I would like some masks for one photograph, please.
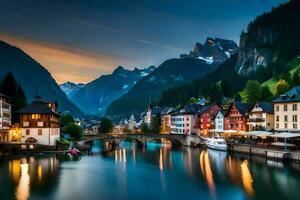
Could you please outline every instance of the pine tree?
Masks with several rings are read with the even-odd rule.
[[[16,98],[17,84],[15,78],[14,78],[12,73],[11,72],[7,74],[4,78],[0,88],[0,92],[6,95],[12,99],[15,100]]]
[[[26,106],[27,102],[26,96],[24,91],[23,89],[19,84],[16,91],[16,95],[15,104],[16,110],[21,109],[21,108]]]

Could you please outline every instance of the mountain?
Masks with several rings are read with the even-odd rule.
[[[10,72],[13,74],[16,80],[23,88],[26,94],[28,100],[31,101],[36,95],[40,95],[45,100],[57,101],[59,106],[59,111],[66,111],[70,112],[75,116],[80,116],[83,114],[80,109],[71,102],[52,77],[50,73],[40,64],[20,49],[16,47],[10,45],[4,42],[0,41],[0,81],[7,74]]]
[[[285,72],[284,64],[300,54],[300,28],[299,24],[300,14],[300,1],[296,0],[292,0],[287,3],[282,4],[276,8],[273,8],[271,12],[262,14],[249,23],[247,31],[242,31],[240,39],[240,48],[238,61],[235,69],[241,74],[247,76],[255,72],[261,68],[269,68],[268,71],[272,74],[274,70],[277,73]],[[278,66],[270,66],[271,62]]]
[[[110,103],[129,91],[138,81],[152,72],[155,68],[153,65],[145,69],[140,69],[136,68],[133,70],[127,70],[120,66],[114,70],[112,74],[108,75],[104,75],[89,83],[85,85],[80,89],[76,91],[73,90],[73,92],[70,96],[71,100],[80,108],[87,114],[103,114]]]
[[[128,117],[133,113],[141,111],[145,109],[149,103],[149,100],[156,101],[161,94],[163,90],[178,85],[191,81],[195,79],[203,76],[214,69],[217,65],[214,63],[208,64],[204,61],[200,59],[188,58],[182,59],[170,59],[164,62],[149,75],[140,80],[130,91],[117,100],[111,103],[107,109],[106,115],[113,116],[124,116]]]
[[[64,83],[59,85],[60,87],[63,91],[68,97],[70,100],[74,94],[82,88],[84,87],[84,84],[82,83],[78,83],[78,84],[68,81]]]
[[[247,80],[256,80],[273,90],[273,87],[280,78],[290,82],[291,76],[297,69],[297,58],[300,54],[300,28],[299,24],[300,14],[300,1],[296,0],[292,0],[275,8],[270,12],[262,14],[249,23],[247,30],[241,33],[239,49],[237,53],[218,67],[212,72],[203,77],[198,79],[191,83],[181,85],[164,91],[156,104],[163,106],[183,104],[187,103],[191,97],[196,97],[203,96],[212,101],[225,100],[229,100],[235,98],[239,98],[239,93],[245,86]]]
[[[204,44],[204,45],[198,42],[196,43],[193,51],[192,52],[191,50],[189,54],[184,54],[180,55],[180,58],[185,58],[189,57],[190,58],[195,58],[203,60],[209,64],[213,62],[216,63],[222,63],[227,59],[238,51],[238,46],[234,41],[217,38],[214,39],[209,37]]]

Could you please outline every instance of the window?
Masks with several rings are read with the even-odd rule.
[[[279,111],[279,105],[276,106],[276,111]]]
[[[293,124],[293,129],[297,129],[297,124]]]
[[[297,115],[293,115],[292,117],[292,121],[295,122],[297,122]]]
[[[38,135],[42,135],[42,129],[38,129]]]
[[[288,116],[286,114],[284,117],[284,121],[287,122],[288,122]]]
[[[293,111],[297,111],[297,104],[293,104]]]
[[[287,123],[285,123],[284,126],[285,129],[287,129]]]
[[[276,121],[279,122],[279,116],[276,116]]]
[[[276,127],[278,130],[279,126],[279,123],[276,123]]]
[[[287,105],[284,105],[284,111],[287,111]]]
[[[30,135],[30,130],[27,129],[26,131],[26,135]]]
[[[37,120],[41,118],[41,115],[39,114],[33,114],[32,113],[31,118]]]

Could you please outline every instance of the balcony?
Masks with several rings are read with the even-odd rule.
[[[261,122],[265,122],[265,119],[263,118],[250,118],[249,117],[248,122],[252,122],[256,123]]]

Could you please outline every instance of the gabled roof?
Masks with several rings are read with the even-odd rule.
[[[199,109],[197,113],[200,114],[202,114],[209,110],[209,109],[215,105],[218,105],[221,109],[221,106],[216,103],[213,103],[207,106],[205,106],[200,109]]]
[[[235,106],[240,113],[242,115],[244,115],[251,110],[249,109],[252,109],[253,105],[252,103],[247,103],[235,102]]]
[[[225,115],[227,115],[231,109],[233,105],[234,107],[235,105],[235,107],[239,112],[242,116],[246,115],[246,113],[247,113],[253,108],[254,104],[250,103],[234,102],[230,105],[230,107]]]
[[[40,98],[38,98],[33,101],[33,102],[17,111],[17,113],[22,114],[52,114],[57,115],[59,114],[55,112],[50,108],[48,107],[47,102],[42,101]]]
[[[281,95],[272,101],[272,103],[277,103],[292,102],[296,102],[300,101],[300,86],[297,86],[291,89],[287,92],[285,94]]]
[[[258,105],[263,111],[263,112],[267,113],[271,114],[269,113],[274,113],[274,109],[272,104],[268,102],[262,102],[255,104]]]

